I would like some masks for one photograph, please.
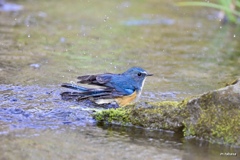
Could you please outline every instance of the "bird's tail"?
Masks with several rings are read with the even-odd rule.
[[[67,88],[73,89],[78,91],[80,92],[65,92],[61,93],[61,96],[63,100],[76,100],[78,101],[84,99],[91,98],[96,99],[100,97],[107,97],[111,95],[112,90],[110,89],[105,88],[103,89],[99,89],[87,88],[73,84],[68,83],[64,83],[60,86]]]
[[[64,83],[60,86],[63,87],[68,88],[80,91],[88,91],[91,89],[83,87],[73,84],[69,83]]]

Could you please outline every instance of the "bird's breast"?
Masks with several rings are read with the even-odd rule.
[[[122,107],[123,107],[131,103],[136,100],[136,99],[138,96],[137,91],[135,91],[130,95],[120,97],[116,98],[115,99],[115,100],[121,108]]]

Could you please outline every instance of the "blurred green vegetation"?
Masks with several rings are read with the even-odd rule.
[[[179,2],[178,5],[181,6],[201,6],[214,8],[220,10],[219,18],[220,18],[223,23],[228,22],[240,25],[240,0],[219,0],[215,3],[212,3],[208,1],[206,2]]]

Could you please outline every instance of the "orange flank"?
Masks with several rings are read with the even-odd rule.
[[[115,99],[118,104],[120,107],[124,107],[129,104],[135,100],[137,96],[137,92],[135,90],[135,92],[128,96],[119,97]]]

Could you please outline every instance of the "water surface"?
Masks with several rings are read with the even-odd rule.
[[[76,82],[76,77],[83,74],[108,72],[121,73],[133,66],[141,66],[149,72],[154,74],[154,77],[149,77],[145,84],[141,101],[181,100],[186,97],[198,94],[222,87],[225,83],[233,80],[239,76],[240,48],[239,43],[240,39],[239,30],[236,26],[221,25],[217,17],[217,11],[204,8],[180,8],[175,5],[175,1],[152,0],[146,1],[80,1],[76,0],[68,1],[45,0],[40,1],[28,0],[16,2],[23,7],[21,11],[1,12],[0,21],[0,128],[0,139],[1,143],[0,154],[1,159],[153,159],[239,159],[240,149],[209,143],[204,141],[192,139],[184,139],[181,133],[175,133],[163,131],[155,131],[132,127],[98,126],[91,116],[95,109],[90,104],[61,101],[59,94],[66,89],[59,88],[62,82]],[[238,156],[220,156],[220,153],[238,153]]]

